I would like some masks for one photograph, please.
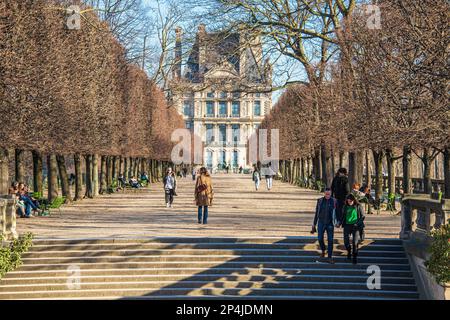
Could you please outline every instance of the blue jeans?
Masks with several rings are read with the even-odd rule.
[[[38,209],[36,205],[35,205],[31,199],[25,196],[21,196],[20,199],[24,202],[25,206],[25,214],[26,216],[30,216],[32,210],[36,210]]]
[[[334,227],[332,223],[330,224],[326,224],[319,222],[318,223],[318,239],[320,247],[323,253],[325,251],[324,234],[327,233],[328,247],[328,257],[330,258],[332,257],[333,247],[334,231]]]
[[[201,222],[202,220],[202,210],[203,212],[203,224],[207,224],[208,212],[208,206],[199,206],[198,209],[198,221]],[[203,207],[203,211],[202,209]]]

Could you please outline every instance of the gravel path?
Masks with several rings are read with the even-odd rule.
[[[85,200],[62,208],[61,217],[56,211],[52,217],[38,217],[30,219],[18,219],[17,226],[19,233],[30,231],[38,238],[125,238],[158,236],[251,237],[309,236],[316,199],[320,197],[319,193],[276,181],[272,190],[267,192],[263,179],[260,191],[255,192],[250,175],[213,175],[213,184],[215,192],[215,199],[209,213],[208,225],[198,225],[193,197],[194,182],[189,178],[178,180],[179,189],[173,208],[165,208],[163,184],[154,184],[149,188],[135,192],[118,193]],[[371,238],[398,238],[400,227],[400,217],[384,212],[379,215],[369,215],[366,220],[366,237]],[[339,228],[336,237],[341,238],[341,232]]]

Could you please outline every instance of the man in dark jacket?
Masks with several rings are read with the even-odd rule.
[[[351,191],[350,188],[347,173],[347,168],[340,168],[336,175],[333,179],[331,187],[332,195],[337,201],[337,209],[336,207],[337,218],[340,223],[338,224],[342,224],[343,216],[342,211],[347,195],[349,195]]]
[[[335,219],[335,212],[337,203],[336,199],[332,198],[331,193],[332,193],[330,188],[325,188],[325,194],[323,198],[318,199],[316,209],[314,220],[311,232],[313,235],[316,231],[316,224],[318,229],[318,240],[322,251],[321,256],[322,258],[325,257],[325,251],[326,249],[324,241],[324,233],[327,232],[328,248],[328,263],[334,263],[332,258],[333,248],[334,229]]]

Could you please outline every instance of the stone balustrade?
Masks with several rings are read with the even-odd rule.
[[[450,199],[445,199],[441,200],[433,199],[426,195],[409,195],[402,200],[401,223],[401,227],[400,238],[403,239],[403,244],[412,268],[413,273],[422,299],[437,300],[450,299],[450,284],[437,284],[434,278],[428,271],[425,265],[430,256],[429,248],[432,240],[431,236],[431,232],[450,222]]]
[[[14,196],[0,196],[0,236],[2,240],[10,241],[10,240],[19,238],[16,229],[16,200]]]
[[[432,199],[428,196],[414,195],[405,197],[402,201],[402,221],[400,237],[403,239],[408,239],[427,240],[433,230],[438,228],[447,223],[450,216],[450,199],[444,199],[440,201],[438,200]]]

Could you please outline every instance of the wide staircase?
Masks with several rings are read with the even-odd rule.
[[[367,299],[419,299],[419,294],[400,239],[366,239],[362,245],[358,264],[354,265],[347,259],[342,242],[336,242],[336,263],[332,265],[321,261],[318,257],[319,252],[316,239],[308,237],[291,237],[287,238],[160,238],[138,239],[34,240],[32,249],[23,256],[23,266],[9,273],[0,281],[0,299],[215,299]],[[373,274],[367,272],[368,266],[377,265],[381,270],[381,289],[368,289],[367,280]]]

